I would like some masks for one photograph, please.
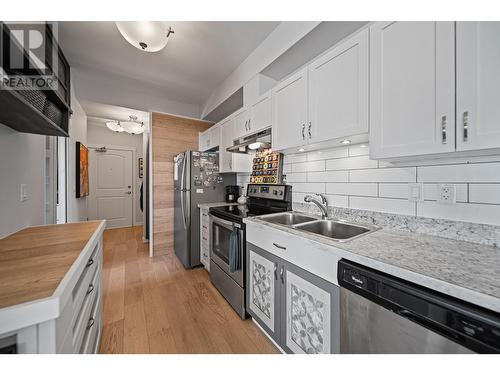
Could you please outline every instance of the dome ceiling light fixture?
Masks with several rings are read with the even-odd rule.
[[[119,124],[125,131],[131,134],[141,134],[145,131],[144,123],[142,122],[137,121],[137,116],[131,115],[130,115],[128,121],[121,121]]]
[[[130,44],[139,49],[146,52],[157,52],[163,49],[167,45],[170,35],[174,34],[174,30],[165,22],[157,21],[116,21],[115,24],[122,35]]]
[[[107,128],[112,131],[119,133],[125,132],[134,135],[141,134],[145,131],[145,127],[143,122],[138,121],[138,116],[130,115],[128,121],[120,121],[116,120],[108,121],[106,123]]]
[[[105,123],[107,124],[106,125],[109,130],[120,133],[124,131],[125,131],[121,126],[119,121],[109,121]]]

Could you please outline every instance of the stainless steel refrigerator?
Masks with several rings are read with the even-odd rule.
[[[235,185],[236,179],[235,174],[219,174],[219,156],[217,152],[202,152],[189,150],[174,157],[174,247],[175,253],[186,269],[200,265],[200,218],[198,204],[205,203],[223,202],[225,198],[225,185]]]

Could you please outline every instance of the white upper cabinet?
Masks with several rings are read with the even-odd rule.
[[[308,118],[307,112],[308,110],[308,92],[307,68],[305,68],[281,82],[272,90],[273,123],[272,132],[272,147],[276,150],[280,150],[303,145],[307,142],[306,135],[306,125]]]
[[[253,133],[272,126],[272,121],[271,98],[271,93],[269,92],[258,99],[251,107],[251,116],[248,124],[249,132]]]
[[[370,33],[370,154],[372,158],[387,158],[450,152],[455,151],[455,79],[454,22],[379,22],[371,26]]]
[[[232,146],[233,142],[233,128],[234,122],[233,118],[229,118],[231,119],[224,120],[220,126],[221,140],[219,150],[219,169],[220,173],[232,172],[232,153],[226,151],[227,147]]]
[[[220,147],[221,133],[221,127],[219,126],[215,126],[215,125],[210,128],[210,148]]]
[[[234,126],[233,139],[236,139],[241,137],[247,134],[249,131],[248,125],[250,116],[249,115],[249,111],[246,109],[244,109],[235,114],[234,119]]]
[[[457,22],[456,30],[457,36],[457,59],[456,63],[457,71],[457,150],[474,150],[496,148],[500,148],[500,22]]]
[[[210,130],[207,130],[202,133],[199,133],[199,148],[198,146],[199,151],[205,151],[211,148],[210,145],[211,141]]]
[[[309,65],[309,121],[307,125],[307,137],[317,142],[364,133],[368,133],[368,106],[369,100],[368,79],[369,75],[368,46],[368,30],[364,30],[332,50]]]
[[[226,151],[228,147],[233,146],[233,140],[237,137],[234,137],[234,116],[221,121],[219,128],[220,139],[219,154],[219,163],[220,173],[237,172],[242,172],[249,173],[252,168],[252,155],[234,153]]]
[[[199,148],[198,146],[199,151],[206,151],[214,148],[219,146],[221,137],[220,126],[214,125],[202,133],[199,133]]]

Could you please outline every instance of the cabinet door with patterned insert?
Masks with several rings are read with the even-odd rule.
[[[277,342],[279,342],[280,334],[280,293],[278,279],[278,273],[279,259],[266,251],[257,247],[250,243],[247,243],[247,310],[255,321]]]
[[[328,353],[338,353],[340,344],[339,329],[339,294],[338,287],[292,264],[285,262],[285,273],[284,284],[282,288],[282,345],[284,350],[291,353],[313,354]]]

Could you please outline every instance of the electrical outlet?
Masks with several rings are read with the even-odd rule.
[[[438,203],[447,204],[455,204],[456,202],[456,186],[452,184],[442,184],[438,185],[438,197],[437,201]]]
[[[28,199],[28,193],[27,184],[21,184],[20,187],[20,201],[23,202],[27,201]]]
[[[423,184],[421,183],[409,183],[408,186],[408,200],[414,202],[418,202],[423,201]]]

